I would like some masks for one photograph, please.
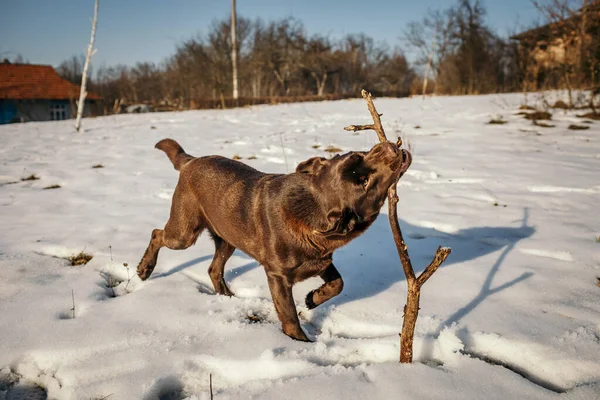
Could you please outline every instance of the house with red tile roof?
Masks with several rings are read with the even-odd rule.
[[[13,64],[4,61],[0,66],[0,124],[15,122],[62,120],[76,117],[76,103],[79,99],[80,87],[60,77],[53,67],[45,65],[19,64]],[[92,115],[93,106],[103,99],[96,94],[89,92],[86,99],[85,116]]]

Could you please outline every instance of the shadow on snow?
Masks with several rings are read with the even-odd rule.
[[[431,228],[425,228],[410,224],[401,220],[400,225],[408,247],[417,277],[431,261],[438,245],[452,247],[452,252],[441,268],[442,269],[479,258],[502,249],[495,262],[491,266],[479,293],[467,304],[458,309],[442,323],[441,327],[449,325],[460,320],[482,303],[487,297],[513,286],[531,277],[534,273],[526,272],[508,282],[502,283],[493,287],[495,277],[509,254],[518,242],[533,235],[536,229],[528,225],[528,211],[526,208],[519,227],[476,227],[464,229],[454,233],[444,233]],[[365,235],[360,237],[346,247],[339,250],[334,256],[334,262],[340,271],[345,283],[344,292],[330,303],[338,305],[374,296],[384,291],[405,278],[397,253],[387,218],[380,217]]]
[[[415,271],[417,275],[430,263],[438,245],[451,247],[453,251],[441,268],[445,268],[475,259],[503,249],[489,271],[479,293],[467,304],[463,306],[445,320],[440,326],[446,326],[460,320],[482,303],[487,297],[513,286],[531,277],[532,273],[526,272],[510,281],[492,287],[494,279],[508,255],[519,241],[533,235],[535,229],[527,224],[529,210],[525,209],[523,217],[518,227],[475,227],[464,229],[454,233],[446,233],[433,229],[410,224],[401,220],[400,224],[408,246]],[[386,216],[382,214],[365,234],[334,253],[334,263],[343,277],[345,284],[343,293],[326,304],[342,304],[371,297],[385,291],[396,283],[405,279]],[[212,260],[212,254],[190,260],[154,276],[153,279],[169,276],[190,267]],[[229,281],[259,266],[255,260],[247,264],[226,270],[225,279]],[[236,255],[250,259],[250,257],[236,250]]]

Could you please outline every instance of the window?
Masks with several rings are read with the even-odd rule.
[[[53,120],[64,120],[68,118],[68,114],[67,105],[66,103],[51,103],[49,108],[50,114],[50,119]]]

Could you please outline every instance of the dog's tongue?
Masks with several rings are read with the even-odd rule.
[[[401,149],[403,161],[400,167],[400,176],[402,176],[407,170],[410,166],[412,161],[412,156],[410,152],[406,150],[402,149]]]

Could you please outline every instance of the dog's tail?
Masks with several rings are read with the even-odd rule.
[[[156,144],[155,148],[159,149],[165,152],[168,157],[173,164],[175,169],[179,171],[181,167],[189,161],[194,158],[194,157],[186,153],[183,149],[175,140],[171,139],[163,139]]]

